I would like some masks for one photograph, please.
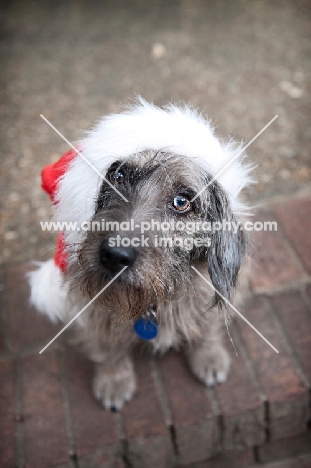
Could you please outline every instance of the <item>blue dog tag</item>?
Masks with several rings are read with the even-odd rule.
[[[134,323],[133,327],[135,332],[141,339],[146,340],[150,340],[156,337],[158,333],[158,327],[156,322],[155,321],[142,318],[138,318]]]

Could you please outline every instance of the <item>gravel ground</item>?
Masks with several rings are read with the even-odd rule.
[[[40,231],[39,221],[48,219],[51,207],[48,198],[40,189],[40,169],[67,150],[67,146],[38,115],[43,114],[70,140],[74,141],[102,114],[117,111],[137,94],[160,105],[169,100],[175,102],[185,101],[197,106],[213,120],[221,137],[232,135],[238,140],[249,141],[275,114],[280,116],[272,125],[248,150],[249,160],[259,165],[254,173],[259,183],[246,193],[252,203],[279,194],[289,195],[310,185],[311,173],[310,152],[311,128],[309,123],[310,99],[311,57],[309,33],[311,29],[311,6],[309,0],[257,0],[225,1],[182,0],[84,1],[1,1],[0,49],[1,61],[0,91],[1,95],[0,114],[2,123],[1,154],[1,237],[0,262],[8,262],[50,258],[54,249],[53,235]]]

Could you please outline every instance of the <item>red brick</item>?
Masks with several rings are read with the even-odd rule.
[[[291,459],[289,460],[284,460],[263,465],[259,465],[262,467],[260,468],[303,468],[301,464],[300,464],[298,460]],[[258,466],[257,464],[256,467]]]
[[[48,351],[47,354],[37,355],[21,359],[22,387],[22,395],[24,418],[23,426],[24,430],[25,464],[25,468],[41,468],[47,466],[51,467],[60,464],[68,463],[68,455],[64,416],[64,409],[61,388],[60,384],[58,362],[56,354]]]
[[[127,454],[129,462],[136,467],[170,467],[172,459],[172,446],[170,433],[165,421],[158,398],[150,361],[146,356],[137,356],[135,360],[135,367],[137,378],[137,390],[131,402],[125,406],[122,412],[124,423],[124,428],[127,441]]]
[[[224,452],[210,459],[200,463],[193,465],[189,466],[189,468],[248,468],[255,463],[254,454],[253,449],[249,449],[242,451]]]
[[[266,308],[262,299],[256,298],[249,306],[245,315],[252,324],[279,350],[279,354],[275,353],[246,323],[242,323],[242,319],[237,321],[238,326],[249,356],[261,387],[269,403],[269,425],[270,435],[272,439],[298,434],[305,431],[308,414],[308,392],[298,376],[297,372],[292,361],[286,352],[284,348],[282,340]]]
[[[15,444],[14,429],[14,418],[15,414],[14,401],[14,388],[13,361],[7,361],[0,363],[0,423],[0,466],[9,468],[14,466],[14,448]]]
[[[6,350],[7,332],[7,318],[8,314],[7,307],[7,300],[6,287],[5,282],[4,275],[1,271],[0,274],[0,327],[0,353],[1,353]]]
[[[290,281],[299,279],[301,275],[288,250],[279,232],[277,231],[254,231],[255,251],[256,252],[253,269],[251,276],[251,284],[254,290],[259,290],[262,288],[268,288],[284,284]],[[254,221],[275,221],[272,217],[264,211],[256,213]]]
[[[118,448],[118,438],[113,413],[104,409],[102,405],[93,397],[91,385],[93,374],[93,366],[91,362],[83,356],[71,349],[66,352],[66,378],[72,418],[72,422],[75,450],[79,458],[96,451],[104,447],[110,446],[110,454],[114,455]]]
[[[273,210],[276,214],[287,236],[293,244],[308,272],[311,273],[311,234],[310,236],[311,228],[311,200],[301,200],[275,207]]]
[[[309,455],[303,455],[296,458],[293,458],[274,462],[262,465],[263,464],[257,465],[257,464],[250,468],[305,468],[310,468],[311,466],[311,455],[307,454]]]
[[[308,284],[306,289],[307,295],[309,296],[310,302],[311,300],[311,284]]]
[[[30,345],[38,343],[47,342],[59,331],[60,327],[52,324],[46,317],[35,310],[29,303],[29,287],[26,276],[27,272],[30,271],[30,264],[17,267],[8,268],[7,276],[8,298],[8,303],[9,321],[8,325],[9,333],[9,345],[12,350],[18,350]]]
[[[181,464],[194,463],[208,458],[216,453],[219,448],[219,433],[217,417],[213,416],[213,411],[210,403],[207,397],[206,388],[192,374],[182,355],[175,353],[170,353],[160,360],[160,368],[165,389],[167,393],[172,415],[173,423],[175,430],[179,461]]]
[[[237,357],[233,349],[230,341],[227,337],[227,349],[231,351],[231,364],[228,378],[224,384],[216,386],[215,390],[223,417],[222,451],[239,450],[262,443],[265,439],[265,431],[264,408],[263,401],[256,388],[246,368],[241,356]]]
[[[293,346],[295,352],[298,356],[302,365],[304,371],[311,384],[311,316],[310,311],[307,310],[307,306],[304,302],[300,294],[296,292],[285,293],[272,298],[273,305],[280,319]]]
[[[120,457],[115,455],[114,450],[111,450],[111,446],[108,446],[94,454],[88,455],[84,457],[78,459],[78,464],[79,468],[125,468],[124,461]]]
[[[115,459],[113,463],[111,468],[126,468],[126,466],[122,458],[119,457]]]
[[[298,460],[300,464],[300,468],[310,468],[311,466],[311,454],[308,454],[300,456]]]
[[[311,452],[311,432],[307,430],[307,432],[301,435],[288,438],[281,439],[269,442],[258,447],[258,453],[260,462],[264,463],[269,462],[274,460],[278,460],[297,456],[302,454]]]

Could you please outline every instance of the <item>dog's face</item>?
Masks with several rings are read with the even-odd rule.
[[[157,152],[150,150],[129,157],[121,162],[117,158],[107,171],[106,178],[128,201],[123,200],[104,180],[95,203],[95,213],[90,224],[96,228],[88,231],[76,254],[76,259],[69,269],[69,274],[87,296],[92,297],[98,292],[125,266],[128,267],[98,300],[103,307],[112,311],[120,310],[121,314],[131,317],[137,314],[143,314],[151,304],[156,306],[165,301],[186,293],[195,274],[190,266],[205,266],[216,289],[227,299],[235,285],[245,249],[244,233],[239,230],[236,234],[231,230],[213,232],[199,229],[177,229],[183,225],[201,226],[204,221],[210,222],[235,221],[226,193],[216,180],[193,201],[193,197],[211,181],[212,177],[188,158],[163,151]],[[221,297],[215,294],[214,305],[223,303]],[[198,238],[202,240],[196,244],[193,242]],[[145,230],[142,237],[142,225]]]

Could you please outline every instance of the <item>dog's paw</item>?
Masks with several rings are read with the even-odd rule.
[[[95,398],[101,402],[106,409],[115,410],[120,410],[123,406],[125,402],[129,401],[132,397],[136,388],[136,380],[132,362],[126,357],[122,362],[113,367],[103,364],[98,364],[97,367],[95,376],[93,380],[93,391]]]
[[[205,385],[210,386],[216,385],[218,383],[223,383],[227,378],[230,365],[230,357],[226,349],[221,345],[217,345],[210,349],[205,348],[201,348],[191,351],[188,356],[190,366],[193,372],[199,380],[201,380]]]

